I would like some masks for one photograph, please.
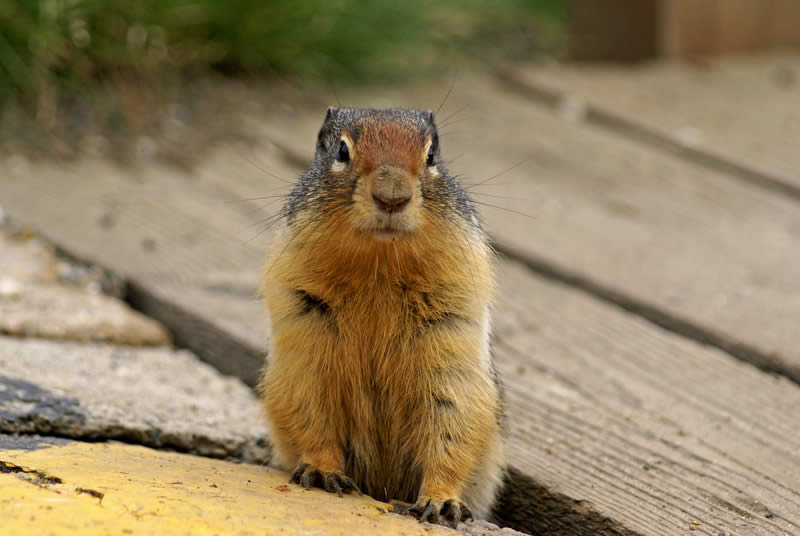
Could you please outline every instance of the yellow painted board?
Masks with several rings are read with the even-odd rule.
[[[320,490],[307,490],[287,483],[287,474],[267,467],[234,463],[122,444],[74,442],[35,450],[0,450],[0,535],[26,536],[69,535],[189,535],[352,534],[457,534],[449,529],[419,524],[416,520],[389,513],[390,506],[369,498],[350,495],[340,498]]]

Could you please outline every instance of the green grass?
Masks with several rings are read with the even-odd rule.
[[[313,0],[0,0],[0,99],[11,97],[26,99],[42,91],[66,91],[94,84],[112,76],[157,77],[167,74],[188,74],[212,71],[352,83],[384,82],[446,67],[454,57],[489,57],[494,53],[516,56],[540,47],[534,27],[553,29],[562,18],[563,0],[441,0],[437,3],[418,0],[393,1]]]

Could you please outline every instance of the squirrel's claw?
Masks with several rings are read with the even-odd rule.
[[[428,497],[420,497],[415,504],[405,509],[394,509],[399,513],[410,515],[416,518],[421,522],[426,522],[435,523],[456,528],[459,522],[465,521],[473,519],[473,515],[467,506],[462,502],[456,499],[449,499],[445,501],[441,501]]]
[[[331,493],[335,492],[340,497],[349,492],[354,491],[361,495],[362,493],[360,489],[352,479],[341,473],[335,472],[324,472],[309,464],[302,463],[295,469],[290,478],[289,482],[301,485],[307,489],[314,487],[320,487]]]

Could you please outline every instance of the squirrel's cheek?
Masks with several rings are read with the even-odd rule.
[[[438,168],[434,166],[430,166],[427,173],[429,178],[433,179],[437,179],[442,177],[442,173],[441,172]]]
[[[347,166],[347,163],[338,161],[334,161],[330,168],[330,171],[334,173],[340,173],[346,170]]]

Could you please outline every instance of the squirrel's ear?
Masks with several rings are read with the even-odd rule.
[[[333,106],[329,106],[324,120],[325,122],[329,121],[335,117],[338,112],[338,108]]]
[[[323,150],[327,150],[326,139],[332,128],[332,127],[329,123],[335,117],[338,112],[338,108],[331,106],[327,110],[325,118],[318,134],[317,141],[317,148]]]

